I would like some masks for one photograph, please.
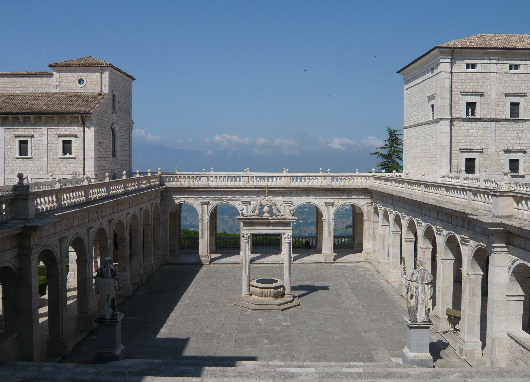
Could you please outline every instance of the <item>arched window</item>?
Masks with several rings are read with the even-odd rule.
[[[112,157],[116,157],[117,156],[117,152],[116,147],[117,149],[116,138],[116,131],[114,127],[112,127],[111,130],[111,141],[112,153]]]

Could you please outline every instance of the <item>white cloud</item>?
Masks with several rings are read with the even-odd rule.
[[[212,137],[208,137],[200,139],[182,138],[175,140],[168,139],[157,136],[140,129],[135,129],[133,135],[134,139],[150,144],[161,144],[165,146],[181,150],[194,151],[201,152],[206,155],[211,155],[232,152],[252,153],[256,155],[266,155],[278,153],[284,154],[295,155],[302,153],[330,150],[342,152],[349,150],[370,149],[381,146],[383,142],[376,137],[370,136],[357,141],[349,138],[339,137],[330,138],[302,137],[297,141],[281,137],[273,138],[267,138],[261,137],[253,138],[243,137],[231,134],[217,134]]]

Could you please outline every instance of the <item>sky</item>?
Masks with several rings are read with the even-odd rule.
[[[320,168],[334,172],[370,171],[378,162],[371,154],[386,136],[386,127],[403,129],[403,79],[396,71],[437,44],[479,33],[530,33],[530,1],[366,1],[220,1],[0,1],[1,39],[0,71],[44,71],[49,63],[91,55],[108,61],[137,78],[133,85],[133,170],[162,169],[166,171],[199,171],[203,169],[219,171],[265,171],[318,172]]]

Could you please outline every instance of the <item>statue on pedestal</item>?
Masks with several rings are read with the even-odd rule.
[[[100,295],[98,313],[98,320],[115,320],[118,316],[115,295],[115,291],[121,289],[119,281],[119,272],[114,268],[111,257],[106,257],[103,261],[103,263],[97,271],[95,278],[95,293]]]
[[[429,314],[430,312],[430,305],[429,301],[431,300],[433,292],[433,287],[432,285],[433,277],[423,265],[422,260],[417,260],[417,265],[415,270],[411,274],[409,278],[406,278],[406,290],[407,296],[411,302],[411,306],[409,308],[409,318],[410,322],[415,323],[430,322]]]

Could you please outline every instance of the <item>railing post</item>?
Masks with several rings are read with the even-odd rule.
[[[511,217],[515,215],[515,201],[512,192],[512,185],[511,185],[509,173],[505,172],[505,177],[502,183],[499,185],[498,189],[491,191],[492,201],[492,217]]]
[[[35,216],[35,197],[30,193],[30,184],[24,184],[24,176],[22,173],[18,173],[17,176],[19,180],[17,184],[12,187],[13,198],[11,207],[12,209],[12,218],[18,220],[32,220]]]

